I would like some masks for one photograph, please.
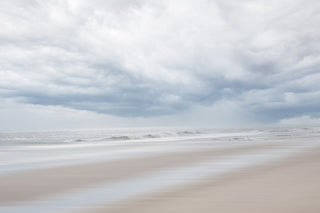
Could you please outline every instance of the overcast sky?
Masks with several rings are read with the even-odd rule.
[[[287,123],[318,123],[320,114],[320,0],[140,0],[11,0],[0,2],[0,129],[19,129],[99,127],[166,125],[219,126],[239,126]]]

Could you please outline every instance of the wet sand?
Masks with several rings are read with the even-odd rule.
[[[127,212],[138,213],[151,212],[155,213],[166,212],[178,213],[211,212],[236,213],[277,212],[299,213],[303,212],[316,213],[320,211],[320,148],[280,161],[258,167],[245,169],[238,172],[226,175],[218,179],[208,179],[188,187],[183,188],[179,190],[168,191],[159,193],[149,194],[130,201],[122,202],[112,206],[105,206],[101,205],[78,212],[89,212],[98,213],[107,212],[122,213]]]
[[[320,148],[314,148],[300,151],[285,158],[266,163],[233,170],[219,176],[209,177],[193,182],[187,182],[178,187],[173,187],[132,196],[128,199],[110,202],[99,201],[99,203],[87,205],[83,203],[76,203],[73,207],[68,206],[66,210],[61,208],[61,212],[93,212],[97,213],[104,212],[115,212],[119,213],[126,212],[140,213],[147,212],[225,212],[300,212],[304,211],[311,213],[320,211]],[[143,177],[158,171],[174,171],[181,167],[201,163],[209,160],[213,162],[227,156],[231,157],[248,153],[259,153],[270,150],[279,150],[284,152],[292,148],[290,144],[260,144],[240,147],[233,147],[173,153],[111,161],[81,164],[33,170],[10,174],[0,176],[0,212],[35,212],[32,206],[42,205],[42,208],[46,209],[46,201],[64,199],[66,194],[80,194],[91,188],[98,188],[104,184],[114,185],[124,180],[133,180],[138,177]],[[60,212],[59,208],[46,210],[54,212]],[[31,206],[31,211],[23,206]],[[44,212],[40,208],[37,212]],[[127,188],[129,192],[134,189]]]
[[[203,161],[209,158],[244,152],[253,151],[261,149],[270,149],[275,148],[275,145],[255,145],[248,147],[220,149],[212,149],[192,152],[192,151],[155,156],[121,160],[92,163],[64,166],[52,168],[33,170],[19,173],[0,176],[0,188],[2,192],[0,195],[0,205],[5,205],[45,198],[54,195],[71,191],[80,188],[88,188],[100,183],[112,182],[130,178],[157,170],[168,169],[189,164]]]

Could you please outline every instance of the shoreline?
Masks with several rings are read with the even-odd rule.
[[[112,182],[122,179],[128,178],[154,171],[164,169],[168,169],[193,163],[200,162],[213,157],[217,157],[225,155],[232,155],[237,153],[254,151],[261,149],[273,149],[277,146],[273,144],[268,145],[264,144],[239,147],[233,147],[217,149],[212,149],[197,151],[188,151],[177,153],[157,155],[153,156],[111,161],[106,161],[63,166],[51,168],[46,168],[5,175],[0,176],[0,187],[4,193],[0,193],[0,205],[10,205],[16,203],[35,200],[43,197],[71,191],[80,187],[87,187],[101,183]]]
[[[259,208],[265,204],[271,212],[284,212],[270,207],[274,201],[270,199],[265,202],[261,199],[257,201],[254,197],[266,193],[267,198],[273,195],[287,196],[285,180],[290,180],[288,176],[300,177],[300,182],[296,183],[302,194],[305,186],[310,195],[316,196],[320,195],[317,191],[312,191],[307,178],[300,175],[304,173],[313,173],[309,176],[319,179],[312,179],[319,187],[320,174],[318,170],[320,166],[320,148],[317,142],[299,143],[295,142],[289,143],[263,143],[254,145],[222,147],[221,148],[183,151],[176,153],[164,153],[112,161],[105,161],[31,170],[0,176],[0,212],[43,212],[45,208],[47,212],[59,212],[64,208],[68,209],[72,208],[72,212],[142,212],[163,212],[157,209],[163,209],[167,212],[193,212],[203,208],[204,212],[242,212],[235,210],[243,208],[245,212],[258,212],[249,208]],[[273,183],[272,179],[279,176],[285,184]],[[234,206],[241,205],[235,209],[228,209],[230,205]],[[275,189],[271,190],[271,185],[278,185]],[[312,164],[316,169],[309,171]],[[103,199],[109,199],[108,203],[103,201]],[[263,184],[269,183],[268,188]],[[289,168],[296,168],[292,172]],[[144,185],[150,181],[151,185]],[[248,200],[242,200],[245,196]]]
[[[99,213],[106,212],[119,213],[130,212],[134,213],[161,212],[170,212],[175,213],[179,212],[192,213],[197,211],[208,212],[241,213],[251,213],[260,212],[264,213],[274,212],[279,213],[288,212],[299,213],[305,211],[309,213],[317,213],[320,209],[320,146],[317,149],[304,152],[288,158],[281,159],[280,161],[245,169],[234,173],[224,175],[219,178],[207,179],[177,190],[157,192],[141,196],[135,199],[118,203],[111,206],[101,204],[98,206],[79,211],[79,213]]]

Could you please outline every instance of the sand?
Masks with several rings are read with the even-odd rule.
[[[90,212],[94,213],[107,212],[122,213],[126,212],[137,213],[151,212],[155,213],[159,212],[186,213],[202,212],[237,213],[262,213],[266,212],[281,213],[287,212],[294,213],[308,212],[309,213],[316,213],[320,212],[320,148],[292,158],[286,159],[276,163],[248,169],[233,174],[227,175],[217,180],[212,180],[208,179],[183,189],[151,194],[137,198],[133,200],[119,203],[113,206],[98,206],[78,212]]]
[[[176,153],[157,156],[121,160],[82,164],[57,167],[53,168],[41,169],[0,176],[0,187],[1,191],[0,198],[0,205],[5,205],[34,200],[39,199],[56,194],[72,191],[74,189],[89,187],[96,184],[117,181],[122,179],[129,178],[156,170],[167,169],[192,163],[205,160],[206,158],[216,156],[230,155],[243,152],[254,151],[260,149],[272,149],[276,145],[255,145],[247,147],[235,148],[202,150],[202,151]]]
[[[75,206],[69,212],[119,212],[130,212],[134,213],[153,212],[215,212],[256,212],[320,212],[320,148],[306,152],[302,152],[281,160],[228,173],[218,178],[207,178],[194,183],[175,188],[135,196],[134,198],[109,204],[100,203],[93,206]],[[288,147],[272,144],[260,144],[238,148],[211,149],[199,151],[192,151],[129,159],[73,165],[33,170],[0,176],[0,212],[5,212],[1,207],[9,207],[14,209],[17,205],[21,209],[24,203],[52,199],[62,196],[66,193],[76,192],[80,189],[84,189],[101,184],[112,183],[122,180],[142,176],[154,171],[177,168],[186,165],[224,156],[230,156],[242,153],[273,149],[284,149]]]

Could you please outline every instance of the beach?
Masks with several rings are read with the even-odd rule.
[[[215,181],[210,179],[200,182],[189,188],[145,196],[130,202],[111,208],[106,207],[92,208],[82,212],[169,212],[224,212],[228,213],[269,212],[294,212],[298,213],[306,211],[312,213],[319,212],[320,206],[319,200],[320,194],[320,154],[320,149],[306,153],[298,158],[280,162],[280,165],[270,165],[240,172]]]
[[[320,0],[254,1],[219,0],[181,1],[159,0],[0,0],[0,213],[320,213]]]
[[[275,130],[262,131],[250,130],[214,132],[188,132],[168,137],[132,139],[93,143],[78,143],[41,145],[36,144],[9,146],[3,146],[0,179],[0,212],[142,212],[303,212],[319,212],[320,182],[320,133],[318,128]],[[15,157],[10,159],[9,155]]]

